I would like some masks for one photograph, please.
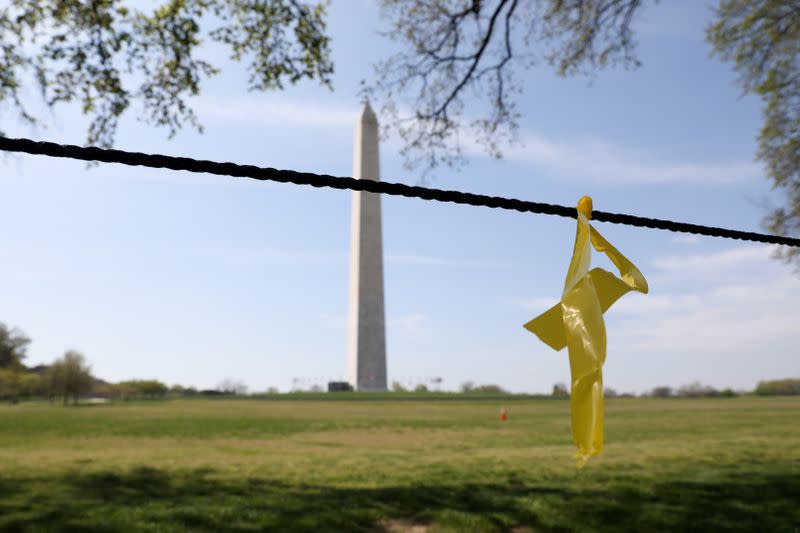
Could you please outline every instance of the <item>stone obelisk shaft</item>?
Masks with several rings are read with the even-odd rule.
[[[349,381],[356,390],[387,391],[386,355],[381,210],[380,195],[368,192],[354,191],[352,197],[352,212],[348,342]],[[379,155],[377,119],[369,104],[365,103],[355,131],[353,178],[379,180]]]

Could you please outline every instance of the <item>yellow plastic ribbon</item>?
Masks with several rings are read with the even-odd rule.
[[[573,439],[578,449],[577,453],[578,467],[583,466],[590,456],[599,455],[603,446],[603,403],[602,366],[606,358],[606,334],[603,314],[617,299],[633,289],[647,294],[649,286],[640,271],[590,225],[592,202],[591,197],[583,196],[577,205],[578,217],[576,239],[561,301],[523,326],[557,351],[568,347],[572,379],[571,398],[571,418]],[[592,246],[599,252],[604,253],[618,269],[621,279],[600,267],[589,270]]]

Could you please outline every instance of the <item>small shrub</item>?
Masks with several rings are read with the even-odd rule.
[[[569,398],[569,393],[565,384],[563,383],[557,383],[553,385],[552,396],[555,398]]]
[[[659,398],[665,398],[673,396],[673,391],[671,387],[667,386],[659,386],[652,389],[649,395],[650,397]]]
[[[393,392],[407,392],[407,389],[398,381],[393,381],[392,384],[391,388]]]
[[[481,385],[474,388],[473,392],[483,393],[490,394],[507,394],[509,393],[498,385],[492,384],[484,384],[486,385]]]
[[[707,385],[703,385],[699,382],[694,382],[694,383],[680,387],[678,390],[678,395],[685,397],[714,397],[719,395],[718,391],[712,387]]]

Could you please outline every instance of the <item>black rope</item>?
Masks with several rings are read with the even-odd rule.
[[[195,159],[91,147],[84,147],[0,136],[0,150],[92,161],[177,170],[297,184],[396,195],[446,202],[576,218],[576,208],[572,207],[454,191],[428,188],[395,183],[309,173]],[[763,234],[601,211],[592,211],[592,219],[599,221],[702,235],[800,247],[800,239],[782,236]]]

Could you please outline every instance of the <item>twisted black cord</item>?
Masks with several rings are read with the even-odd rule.
[[[297,184],[370,192],[510,210],[576,218],[576,208],[572,207],[454,191],[428,188],[395,183],[309,173],[195,159],[90,147],[84,147],[23,139],[0,137],[0,150],[92,161],[177,170]],[[782,236],[763,234],[601,211],[592,211],[592,219],[599,221],[702,235],[800,247],[800,239]]]

